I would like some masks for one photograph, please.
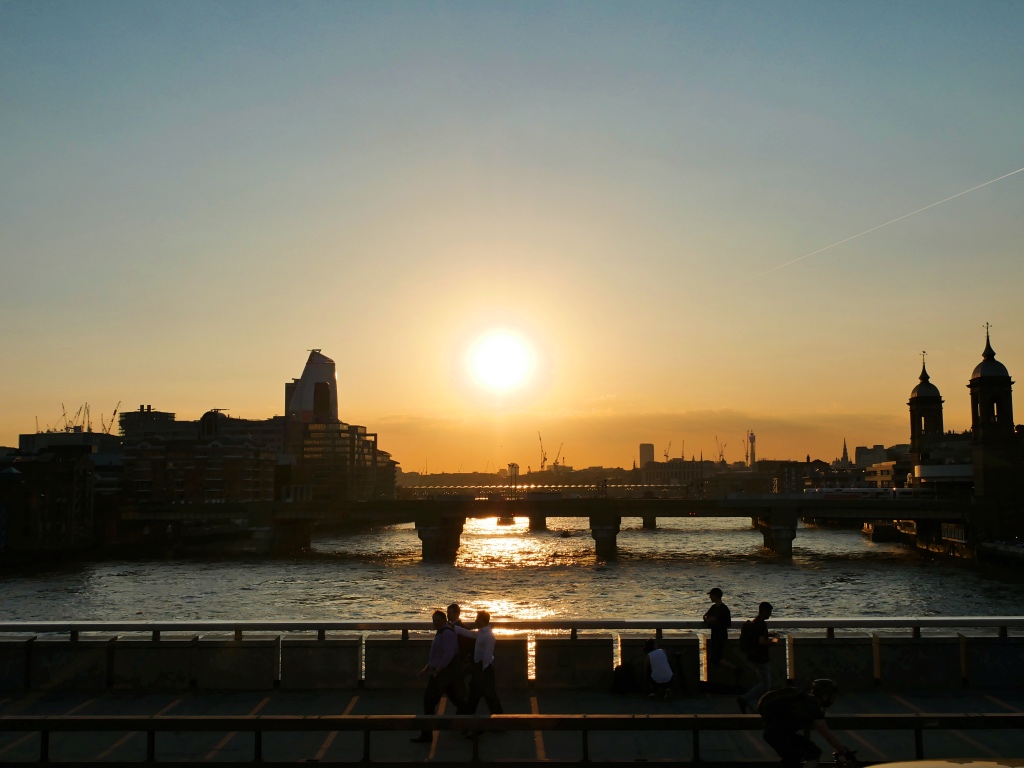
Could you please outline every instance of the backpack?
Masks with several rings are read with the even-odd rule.
[[[759,700],[757,706],[757,711],[767,723],[779,723],[795,719],[798,715],[796,704],[805,694],[795,687],[786,687],[767,691]]]
[[[760,644],[759,639],[759,635],[755,624],[752,620],[748,620],[742,625],[739,640],[740,648],[743,653],[749,657],[754,655],[758,652]]]

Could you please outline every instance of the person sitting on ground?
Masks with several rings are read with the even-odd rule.
[[[673,680],[673,672],[665,650],[659,648],[655,639],[647,639],[644,648],[645,653],[644,664],[644,678],[652,688],[651,697],[667,698],[670,686]]]
[[[836,685],[831,679],[818,679],[813,681],[809,692],[804,692],[792,686],[771,691],[763,695],[758,704],[758,711],[767,724],[762,738],[780,755],[782,768],[815,768],[823,751],[803,732],[812,729],[822,736],[834,749],[851,763],[856,761],[854,753],[845,747],[826,724],[824,710],[834,703],[838,690]]]

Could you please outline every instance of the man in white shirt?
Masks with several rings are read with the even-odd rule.
[[[656,640],[650,638],[645,644],[644,677],[652,689],[649,697],[667,698],[670,686],[673,680],[673,671],[665,651],[658,647]]]
[[[475,714],[480,698],[485,698],[490,715],[503,714],[503,709],[496,692],[495,683],[494,661],[495,639],[490,623],[490,615],[486,610],[479,610],[474,625],[477,629],[473,630],[460,626],[453,627],[457,635],[475,638],[469,693],[464,706],[458,710],[458,714]]]

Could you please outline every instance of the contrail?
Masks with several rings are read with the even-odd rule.
[[[811,257],[904,219],[954,199],[986,186],[1024,171],[1024,167],[988,181],[913,211],[824,247],[755,275],[754,278],[763,276]]]

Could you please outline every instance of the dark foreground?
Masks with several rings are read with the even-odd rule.
[[[367,755],[373,763],[534,762],[577,762],[584,759],[609,764],[694,761],[695,747],[704,764],[758,766],[778,763],[761,738],[759,717],[737,715],[734,696],[689,694],[662,701],[639,695],[620,696],[590,692],[512,691],[502,695],[506,712],[514,714],[505,722],[489,721],[476,740],[466,735],[462,718],[444,718],[443,728],[429,744],[412,743],[420,724],[409,718],[421,709],[421,696],[416,692],[354,690],[325,693],[294,692],[200,693],[173,694],[33,692],[0,699],[0,762],[20,765],[41,759],[40,732],[9,730],[29,727],[23,717],[56,716],[79,718],[70,725],[83,732],[50,732],[46,748],[49,761],[65,763],[145,764],[151,748],[153,764],[223,762],[276,764],[360,762]],[[1024,754],[1024,692],[970,692],[931,694],[854,693],[843,695],[829,713],[839,735],[866,762],[931,758],[1018,758]],[[144,731],[96,731],[95,717],[132,716],[131,728],[156,723],[158,732],[149,738]],[[621,730],[602,730],[601,717],[589,724],[581,715],[618,715],[604,723]],[[183,731],[164,731],[159,718],[184,718],[173,725]],[[878,722],[860,715],[901,715],[899,721]],[[832,751],[822,743],[826,761]],[[584,739],[580,728],[593,727]],[[452,709],[443,700],[441,714]],[[257,723],[264,731],[256,738]]]

